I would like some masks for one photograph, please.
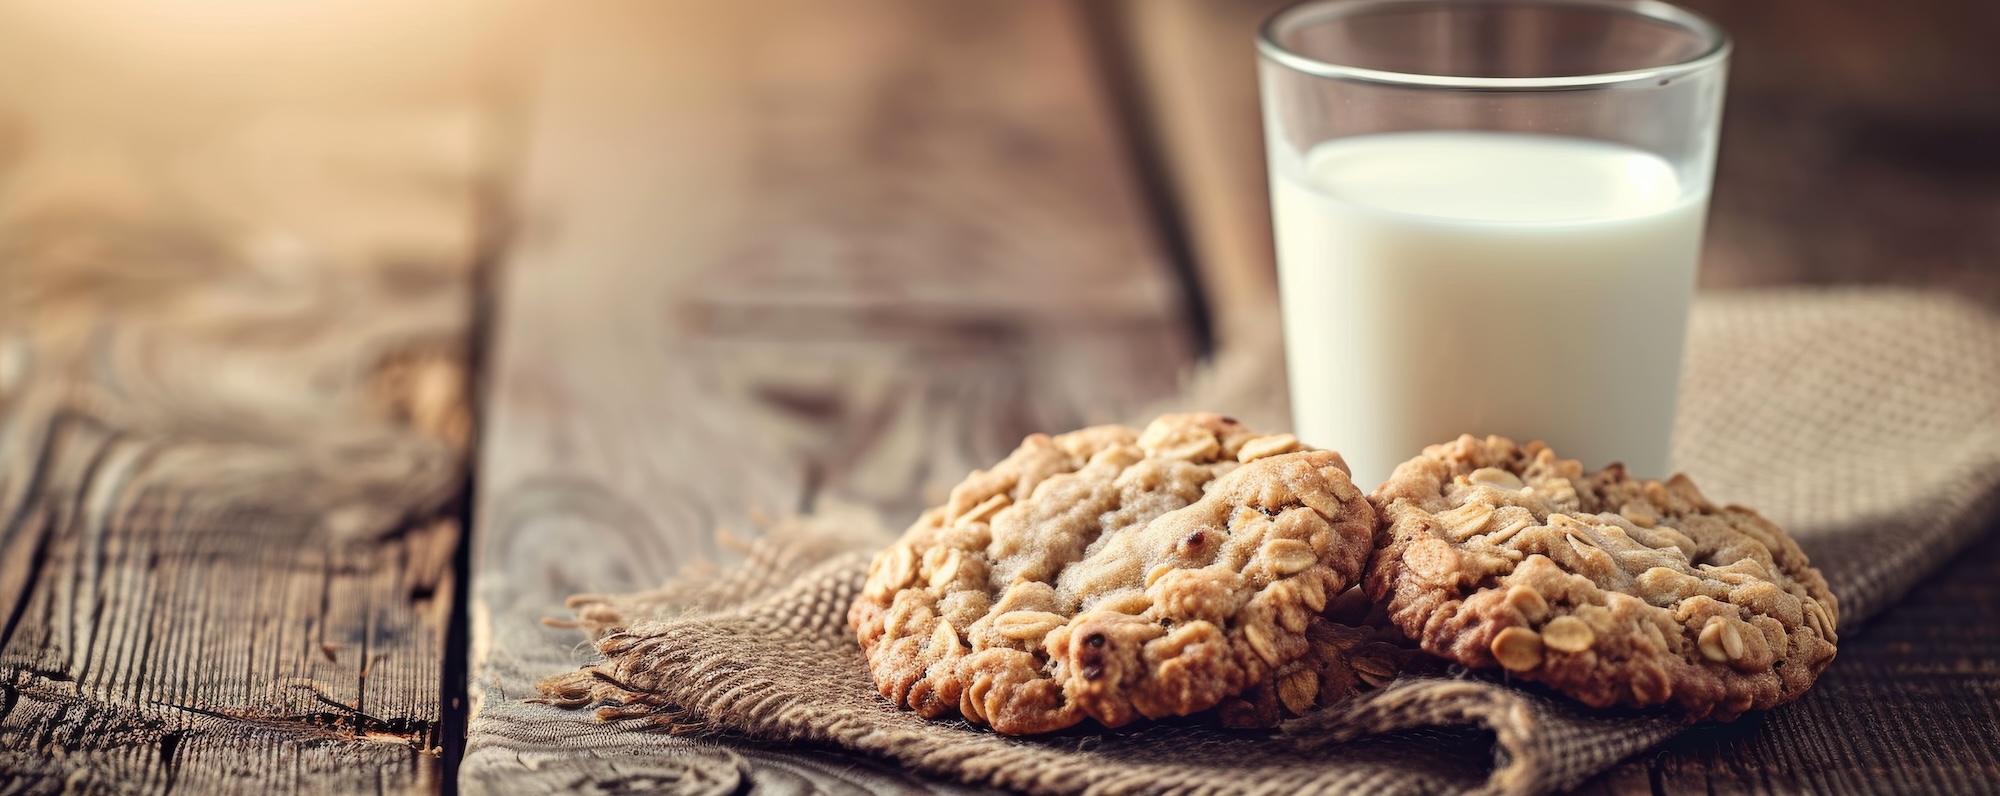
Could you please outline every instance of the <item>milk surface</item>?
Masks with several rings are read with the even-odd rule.
[[[1641,150],[1585,139],[1492,132],[1422,132],[1361,136],[1326,142],[1295,163],[1274,165],[1272,183],[1288,364],[1296,430],[1305,443],[1341,451],[1363,489],[1373,487],[1424,447],[1466,433],[1546,440],[1559,454],[1593,468],[1621,460],[1639,476],[1664,477],[1689,305],[1692,297],[1708,192],[1684,190],[1669,162]]]

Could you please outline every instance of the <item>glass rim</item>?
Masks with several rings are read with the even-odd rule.
[[[1405,87],[1481,91],[1553,91],[1615,87],[1665,81],[1707,69],[1726,60],[1732,48],[1731,40],[1718,25],[1696,13],[1660,0],[1306,0],[1277,11],[1259,27],[1256,44],[1261,55],[1282,66],[1307,75]],[[1288,49],[1278,41],[1279,28],[1295,22],[1300,15],[1313,14],[1315,22],[1346,17],[1363,10],[1391,6],[1566,6],[1616,11],[1687,29],[1709,45],[1689,59],[1653,67],[1592,74],[1539,77],[1486,77],[1437,75],[1372,69],[1322,61]]]

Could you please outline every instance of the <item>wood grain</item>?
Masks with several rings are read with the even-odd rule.
[[[893,792],[934,787],[867,761],[811,750],[727,745],[622,729],[577,713],[522,702],[536,680],[590,660],[576,631],[542,626],[570,594],[657,588],[684,566],[726,557],[714,533],[756,534],[758,517],[841,504],[875,512],[864,524],[898,527],[972,468],[997,459],[1029,432],[1110,420],[1173,388],[1190,351],[1176,289],[1140,214],[1072,6],[1060,1],[939,4],[922,0],[761,0],[746,3],[632,2],[602,5],[558,29],[538,92],[519,241],[503,268],[480,471],[472,616],[474,713],[460,783],[467,792],[542,793],[583,789],[735,792],[747,782],[775,792],[862,787]]]
[[[388,91],[362,86],[370,68],[306,76],[296,59],[238,81],[214,79],[230,57],[167,35],[167,21],[143,32],[84,17],[90,9],[17,4],[0,11],[0,63],[19,79],[0,89],[0,617],[0,793],[429,793],[440,786],[442,664],[456,576],[452,563],[470,425],[466,351],[477,215],[491,171],[478,147],[484,111],[446,54],[383,55],[407,81]],[[93,35],[131,35],[113,57]]]
[[[426,301],[375,306],[415,316],[374,329],[293,317],[244,319],[204,313],[198,330],[146,310],[214,297],[243,275],[226,269],[179,285],[147,284],[147,297],[87,323],[91,345],[66,352],[59,328],[78,307],[39,305],[49,315],[9,341],[29,371],[0,398],[5,532],[0,580],[7,624],[0,645],[0,768],[29,793],[78,788],[124,792],[226,792],[249,786],[272,792],[422,791],[435,787],[443,636],[449,618],[457,493],[466,424],[458,288]],[[46,283],[9,258],[0,265],[14,285]],[[133,285],[78,287],[79,302]],[[252,394],[230,394],[231,377],[243,372]],[[282,384],[286,375],[354,380]]]

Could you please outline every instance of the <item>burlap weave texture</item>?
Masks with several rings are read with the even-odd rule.
[[[682,581],[663,591],[584,603],[578,613],[606,661],[543,685],[557,702],[602,705],[606,716],[647,715],[668,728],[846,748],[967,784],[1049,793],[1537,792],[1568,787],[1687,728],[1670,714],[1599,711],[1490,677],[1406,678],[1353,702],[1290,723],[1276,733],[1230,732],[1193,722],[1166,722],[1112,732],[1088,730],[1030,739],[1007,738],[961,723],[927,722],[878,696],[844,618],[873,550],[891,538],[866,523],[830,514],[793,523],[760,541],[747,562],[714,578]],[[1799,290],[1704,296],[1694,315],[1674,456],[1714,500],[1751,505],[1793,531],[1840,599],[1843,636],[1877,613],[1989,526],[2000,494],[2000,316],[1941,295],[1869,290]],[[1283,428],[1282,367],[1274,341],[1230,353],[1168,408],[1226,410],[1258,428]]]

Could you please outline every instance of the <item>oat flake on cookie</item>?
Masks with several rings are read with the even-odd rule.
[[[897,543],[877,555],[849,615],[881,694],[928,717],[958,716],[1009,734],[1049,733],[1090,719],[1112,728],[1138,719],[1185,715],[1216,708],[1225,724],[1262,725],[1330,703],[1394,674],[1385,646],[1321,616],[1330,601],[1356,583],[1373,545],[1377,517],[1336,453],[1303,448],[1291,435],[1260,435],[1218,414],[1163,415],[1144,430],[1104,425],[1057,436],[1031,435],[1005,461],[971,475],[951,492],[948,504],[926,511]]]
[[[1835,654],[1837,605],[1824,579],[1786,532],[1747,507],[1715,507],[1682,475],[1663,482],[1630,478],[1618,464],[1591,474],[1537,442],[1522,447],[1505,438],[1464,436],[1404,463],[1370,498],[1388,529],[1385,544],[1375,555],[1364,586],[1375,600],[1386,601],[1390,619],[1429,651],[1473,667],[1502,668],[1512,677],[1541,682],[1594,707],[1671,705],[1696,718],[1727,720],[1749,710],[1771,708],[1804,694]]]

